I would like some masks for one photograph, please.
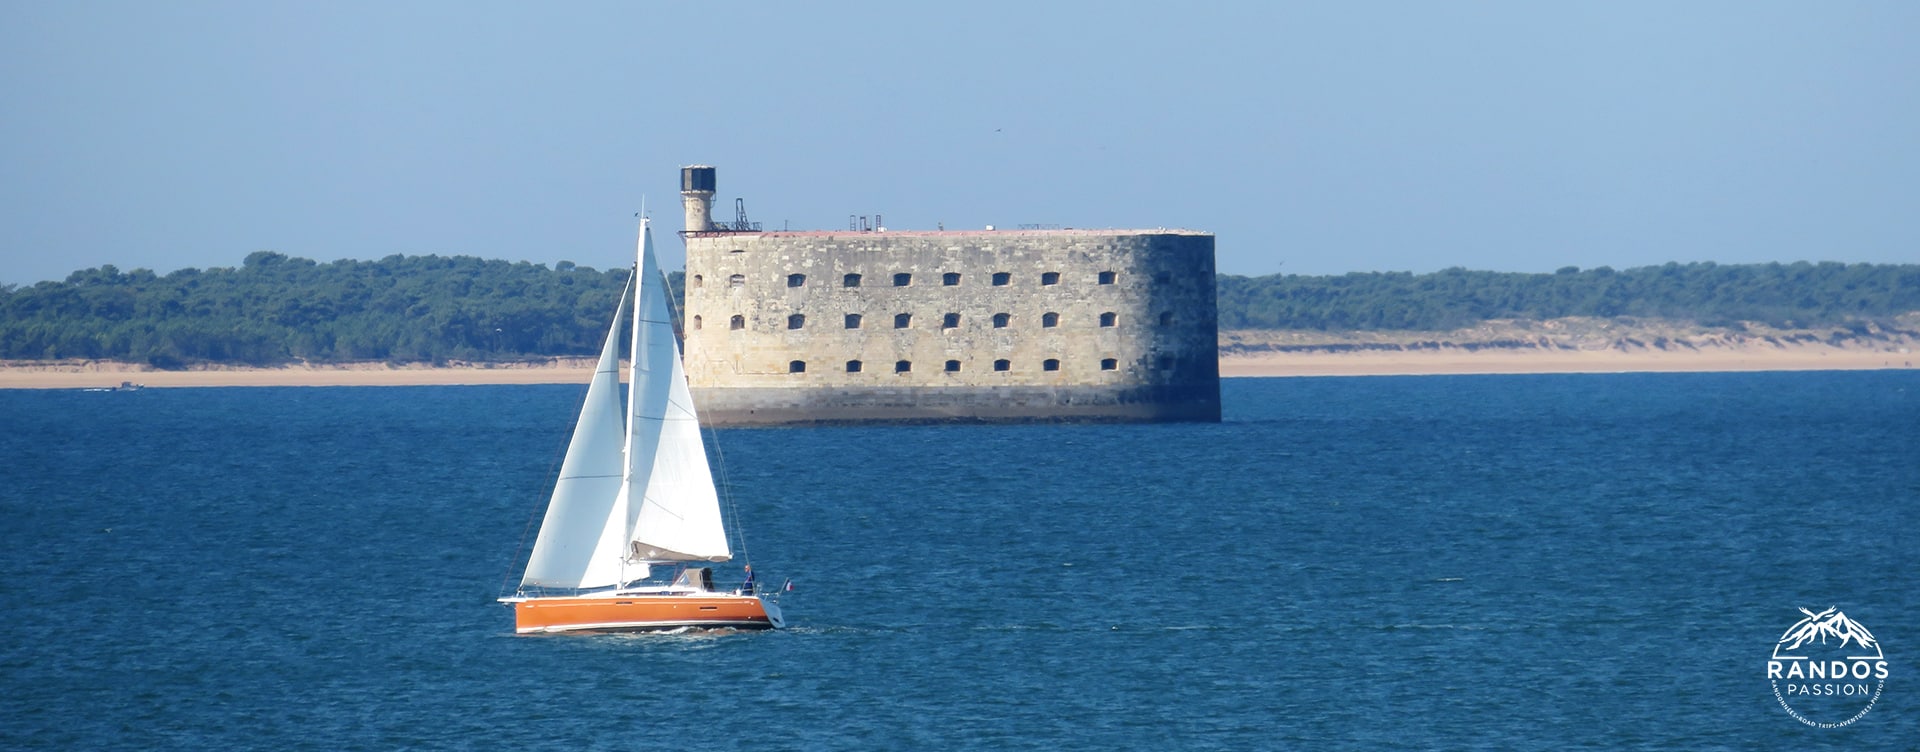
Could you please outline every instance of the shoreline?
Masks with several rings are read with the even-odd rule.
[[[1762,346],[1731,347],[1681,351],[1563,350],[1539,348],[1467,351],[1455,349],[1396,351],[1227,353],[1219,358],[1222,378],[1417,375],[1622,373],[1641,372],[1734,372],[1836,370],[1914,370],[1920,358],[1908,348],[1868,349],[1809,344],[1784,347]],[[265,368],[220,366],[165,371],[138,364],[98,361],[0,364],[0,389],[101,389],[117,387],[126,382],[150,388],[257,386],[371,386],[585,384],[594,365],[590,359],[566,358],[522,363],[455,363],[444,365],[372,363],[286,366]]]

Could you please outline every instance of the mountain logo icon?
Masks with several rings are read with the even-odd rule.
[[[1799,609],[1806,617],[1797,622],[1782,635],[1774,649],[1774,659],[1779,660],[1790,660],[1796,658],[1795,652],[1808,643],[1817,640],[1824,645],[1830,638],[1836,640],[1838,647],[1844,649],[1850,642],[1857,646],[1859,652],[1871,651],[1870,659],[1875,660],[1885,659],[1877,641],[1867,629],[1841,612],[1835,607],[1830,607],[1816,614],[1804,608]]]
[[[1766,667],[1777,702],[1797,721],[1819,728],[1837,728],[1857,722],[1878,702],[1888,675],[1888,662],[1879,641],[1866,627],[1834,606],[1818,612],[1800,607],[1802,617],[1777,638]]]

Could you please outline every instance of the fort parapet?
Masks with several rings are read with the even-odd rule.
[[[711,222],[712,167],[683,169],[683,194],[688,218],[684,324],[687,373],[705,422],[718,426],[880,421],[1217,421],[1220,417],[1213,235],[1188,230],[1058,230],[761,232],[743,220],[724,227]]]

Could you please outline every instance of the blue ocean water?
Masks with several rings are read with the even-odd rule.
[[[1235,379],[1225,383],[1221,425],[950,426],[727,430],[717,434],[749,552],[764,583],[792,577],[787,631],[724,635],[515,637],[499,597],[515,577],[584,389],[564,386],[165,389],[128,393],[0,390],[0,747],[40,749],[1121,749],[1404,748],[1911,749],[1920,731],[1920,374],[1908,372]],[[1762,669],[1773,644],[1806,608],[1836,605],[1875,633],[1892,665],[1883,696],[1859,723],[1832,730],[1801,726],[1778,705]]]

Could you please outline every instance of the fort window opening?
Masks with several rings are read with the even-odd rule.
[[[1010,322],[1010,313],[996,313],[993,317],[993,328],[1006,328]]]
[[[729,276],[729,286],[732,288],[739,288],[744,286],[745,278],[744,274],[734,274]]]
[[[849,329],[857,329],[861,328],[861,315],[856,313],[854,314],[845,314],[844,328]]]
[[[744,317],[740,315],[735,315],[730,318],[729,326],[730,330],[739,330],[744,329]]]
[[[1173,313],[1169,311],[1160,313],[1158,318],[1159,326],[1165,327],[1167,326],[1171,326],[1173,322]]]
[[[956,286],[960,284],[961,274],[950,272],[943,275],[943,285],[948,286]]]
[[[1058,284],[1060,275],[1059,272],[1045,272],[1042,274],[1041,283],[1044,287]]]
[[[909,328],[912,314],[906,313],[901,313],[894,316],[894,328],[899,329]]]
[[[944,370],[949,373],[956,373],[960,371],[960,366],[961,364],[959,360],[946,360]]]
[[[1117,315],[1115,312],[1102,312],[1099,318],[1099,326],[1104,327],[1112,327],[1116,325]]]
[[[1098,284],[1105,285],[1110,285],[1115,283],[1116,275],[1114,271],[1101,271],[1098,275]]]
[[[862,362],[858,360],[850,360],[846,362],[845,367],[846,372],[851,373],[859,373],[862,369]]]
[[[910,361],[904,360],[900,360],[895,363],[894,369],[896,373],[906,373],[911,371],[911,365]]]
[[[699,330],[702,328],[702,316],[696,315],[691,318],[692,329]]]
[[[994,360],[993,366],[993,370],[997,372],[1004,372],[1010,370],[1010,361],[1005,359]]]
[[[948,329],[958,328],[960,325],[960,314],[956,313],[946,313],[943,318],[943,328]]]
[[[1059,370],[1060,362],[1058,359],[1047,359],[1043,361],[1043,370],[1051,372]]]
[[[897,273],[893,275],[893,282],[894,286],[899,287],[909,286],[911,282],[911,273]]]
[[[1117,369],[1117,360],[1113,358],[1106,358],[1101,361],[1100,366],[1101,370],[1106,371],[1112,371]]]
[[[861,283],[861,274],[846,274],[843,278],[843,287],[859,287]]]
[[[1043,328],[1051,328],[1058,326],[1059,314],[1055,312],[1045,312],[1042,317],[1042,324]]]
[[[806,365],[804,361],[794,360],[789,363],[789,373],[804,373],[806,370]]]
[[[795,274],[787,275],[787,287],[800,287],[804,285],[806,279],[805,274]]]
[[[787,328],[791,330],[795,330],[803,328],[805,323],[805,316],[802,314],[791,314],[787,320]]]
[[[692,279],[692,286],[695,288],[701,288],[703,285],[703,275],[694,275]]]
[[[1009,272],[997,272],[992,275],[992,286],[1005,286],[1011,283],[1011,275]]]

